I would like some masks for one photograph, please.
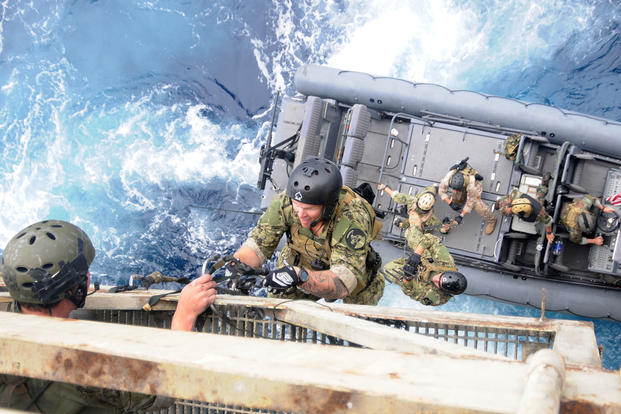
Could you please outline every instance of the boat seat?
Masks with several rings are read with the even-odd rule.
[[[585,194],[590,191],[582,184],[582,167],[584,167],[584,163],[588,161],[592,161],[593,157],[589,154],[581,153],[578,147],[572,145],[566,153],[560,184],[575,193]]]
[[[540,145],[545,144],[549,144],[549,142],[545,137],[535,136],[522,136],[518,148],[518,154],[519,154],[514,163],[516,167],[524,173],[536,175],[542,175],[542,170],[541,159],[538,155],[540,150]]]
[[[507,256],[505,260],[500,262],[501,266],[511,271],[518,272],[522,269],[520,266],[516,264],[517,254],[523,242],[531,236],[525,233],[517,232],[508,232],[503,234],[503,240],[507,240],[508,247]]]

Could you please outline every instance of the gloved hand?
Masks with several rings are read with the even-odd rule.
[[[459,204],[453,201],[452,200],[449,204],[449,205],[453,210],[457,211],[461,210],[461,204]]]
[[[421,257],[420,255],[416,253],[412,253],[408,258],[407,262],[404,266],[404,272],[406,276],[406,277],[411,278],[417,275],[418,271],[418,268],[421,263]]]
[[[454,219],[455,222],[457,222],[457,224],[461,224],[463,219],[463,217],[461,215],[457,215]]]
[[[443,234],[447,234],[451,229],[451,225],[452,221],[449,217],[444,217],[442,221],[443,227],[441,227],[439,231]]]
[[[224,266],[225,272],[225,277],[234,277],[240,275],[245,275],[249,274],[256,273],[254,269],[248,265],[240,261],[239,259],[235,258],[232,255],[224,258],[227,260]]]
[[[291,266],[285,266],[269,272],[265,278],[265,286],[270,293],[283,293],[298,285],[300,280],[295,269]]]

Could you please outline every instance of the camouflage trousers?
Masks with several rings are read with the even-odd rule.
[[[415,229],[410,229],[406,235],[407,244],[411,251],[415,251],[420,246],[423,248],[425,256],[430,257],[437,261],[438,260],[442,262],[453,263],[453,259],[449,252],[442,244],[440,239],[435,235],[428,233],[423,233],[422,231]]]
[[[473,209],[487,224],[495,220],[495,216],[492,211],[491,207],[484,203],[481,199],[477,199],[473,205]]]

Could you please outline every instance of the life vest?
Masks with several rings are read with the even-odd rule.
[[[532,223],[536,221],[538,216],[542,209],[542,205],[538,201],[532,197],[526,194],[522,194],[519,198],[525,198],[529,200],[532,209],[531,213],[527,216],[523,215],[518,215],[522,220],[528,222]]]
[[[579,231],[582,233],[588,233],[593,231],[595,226],[593,224],[595,220],[592,216],[591,212],[572,203],[565,209],[562,209],[561,214],[561,219],[564,225],[571,231]],[[581,217],[583,214],[589,217]]]

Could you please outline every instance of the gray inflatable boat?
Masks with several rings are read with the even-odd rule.
[[[466,294],[540,308],[545,288],[545,309],[588,317],[621,321],[621,250],[619,220],[615,214],[599,215],[592,237],[603,236],[603,246],[572,243],[560,220],[562,206],[586,194],[605,199],[621,192],[621,123],[552,107],[468,91],[454,91],[438,85],[417,83],[321,66],[308,65],[300,68],[295,77],[297,96],[283,98],[275,126],[261,152],[261,172],[258,184],[263,191],[263,207],[267,206],[275,194],[284,190],[291,168],[310,155],[333,159],[340,167],[345,184],[353,188],[363,183],[384,183],[401,193],[416,194],[428,185],[438,184],[453,165],[466,158],[483,178],[482,201],[490,205],[514,188],[532,194],[548,173],[551,177],[544,205],[554,222],[555,242],[549,243],[534,224],[512,216],[500,216],[495,231],[490,235],[484,234],[485,224],[475,212],[466,216],[461,225],[445,235],[438,234],[468,279]],[[403,213],[387,194],[378,191],[372,205],[383,221],[382,240],[372,242],[386,262],[404,254],[402,230],[393,224],[394,217]],[[517,161],[505,157],[505,140],[518,136]],[[436,203],[435,214],[441,218],[456,215],[445,203]]]

